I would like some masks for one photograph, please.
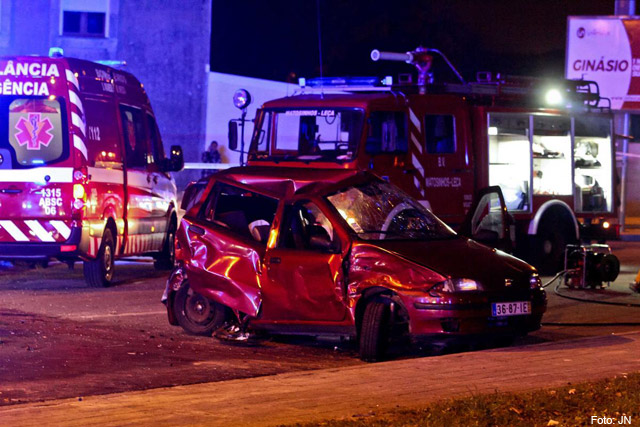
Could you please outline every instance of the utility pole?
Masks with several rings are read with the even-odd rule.
[[[625,231],[627,192],[627,178],[628,158],[627,154],[629,150],[628,143],[629,145],[630,123],[630,114],[627,112],[621,112],[615,115],[615,125],[617,129],[622,129],[622,149],[621,174],[619,224],[623,233]],[[636,0],[615,0],[614,14],[618,16],[634,16],[636,12]]]

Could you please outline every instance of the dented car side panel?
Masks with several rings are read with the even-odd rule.
[[[237,237],[223,228],[215,225],[198,223],[183,219],[177,236],[180,248],[177,253],[178,259],[183,261],[191,287],[196,292],[228,307],[256,317],[261,303],[261,260],[265,250],[258,245]],[[208,230],[215,226],[215,234]]]

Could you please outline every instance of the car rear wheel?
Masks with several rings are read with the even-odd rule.
[[[154,262],[154,268],[157,270],[169,270],[173,269],[175,262],[175,227],[172,223],[166,235],[165,241],[162,252],[157,256]]]
[[[388,304],[382,301],[374,300],[367,304],[364,311],[359,340],[359,351],[361,359],[368,362],[374,362],[383,360],[387,352],[389,341],[389,331],[390,309]]]
[[[173,308],[175,317],[182,328],[187,332],[194,335],[210,335],[224,324],[227,319],[227,312],[226,307],[207,298],[193,291],[187,281],[178,291],[176,295]]]
[[[106,228],[103,234],[102,240],[98,254],[95,260],[88,261],[84,261],[83,270],[86,283],[92,287],[107,287],[111,285],[114,273],[115,247],[113,236],[110,229]]]

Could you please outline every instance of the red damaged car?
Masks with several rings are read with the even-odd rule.
[[[182,206],[187,209],[177,232],[176,257],[179,263],[169,279],[163,300],[167,306],[169,323],[182,326],[188,333],[207,334],[235,330],[240,338],[250,331],[278,334],[331,335],[358,340],[360,355],[366,361],[382,360],[391,338],[407,335],[414,340],[440,340],[444,338],[489,335],[511,337],[539,329],[547,298],[535,269],[523,261],[455,233],[418,202],[389,183],[369,173],[355,171],[257,167],[228,169],[188,188]],[[469,214],[467,234],[495,245],[509,237],[508,215],[498,188],[486,194]]]

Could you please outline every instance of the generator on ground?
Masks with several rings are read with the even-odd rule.
[[[620,263],[618,259],[612,252],[610,247],[605,244],[594,244],[590,245],[566,245],[564,269],[566,273],[564,277],[565,285],[570,288],[593,289],[606,287],[617,278],[620,270]]]

